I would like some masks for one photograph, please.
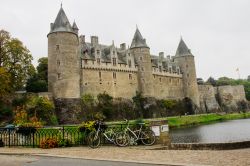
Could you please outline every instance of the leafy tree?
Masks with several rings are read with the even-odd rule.
[[[2,71],[9,73],[8,80],[10,80],[10,84],[4,85],[6,86],[8,85],[7,89],[12,90],[17,90],[21,88],[25,85],[27,78],[32,74],[33,70],[34,69],[32,63],[31,65],[32,57],[29,51],[23,44],[20,40],[16,38],[12,38],[8,32],[4,30],[0,30],[0,66]],[[6,74],[5,77],[7,77]]]
[[[213,85],[211,86],[216,86],[217,85],[216,81],[213,77],[209,77],[207,81],[205,82],[207,83]]]
[[[11,81],[10,74],[4,69],[6,68],[0,67],[0,100],[6,95],[11,92],[11,86],[10,88]]]
[[[48,59],[47,57],[43,57],[38,60],[38,64],[39,63],[36,69],[37,69],[35,73],[29,78],[27,82],[26,89],[29,92],[44,92],[48,91]]]

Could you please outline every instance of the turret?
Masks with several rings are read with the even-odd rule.
[[[78,28],[75,21],[74,20],[72,27],[73,30],[77,35],[79,30]]]
[[[150,50],[151,49],[147,46],[146,41],[142,36],[138,28],[136,28],[136,31],[134,35],[130,49],[130,53],[134,56],[138,66],[138,76],[139,90],[145,98],[146,97],[152,97],[153,95],[153,85],[152,81],[153,79],[151,61]]]
[[[55,98],[80,98],[80,73],[79,75],[80,69],[80,58],[78,54],[78,47],[79,43],[76,28],[78,29],[76,25],[72,28],[66,15],[62,7],[61,7],[55,20],[51,25],[49,34],[47,35],[48,39],[48,89],[52,94]]]
[[[200,107],[199,98],[198,88],[197,81],[195,64],[194,57],[191,52],[190,50],[185,43],[181,37],[176,53],[176,54],[174,57],[174,61],[176,61],[179,66],[183,76],[183,80],[184,96],[190,98],[194,103],[197,107]]]

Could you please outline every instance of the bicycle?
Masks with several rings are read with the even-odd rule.
[[[111,128],[109,130],[105,130],[107,129],[107,126],[103,123],[99,121],[98,120],[95,124],[96,131],[92,131],[88,136],[88,145],[92,148],[98,148],[100,146],[101,142],[101,138],[103,138],[103,137],[108,141],[116,145],[120,146],[125,146],[123,145],[128,143],[122,141],[128,141],[126,140],[122,140],[116,139],[116,138],[117,132]],[[116,140],[120,143],[118,144],[120,145],[116,144]]]
[[[129,141],[127,141],[127,144],[122,146],[127,146],[129,143],[133,143],[131,144],[137,143],[137,141],[141,140],[141,142],[145,145],[153,145],[155,142],[155,136],[154,132],[150,129],[143,129],[143,125],[144,127],[145,123],[138,123],[140,126],[140,128],[134,131],[129,128],[129,121],[127,120],[125,120],[127,125],[123,132],[120,132],[123,138],[128,137],[129,139]],[[116,139],[116,142],[119,146],[119,140]],[[119,136],[118,134],[116,138],[119,138]]]

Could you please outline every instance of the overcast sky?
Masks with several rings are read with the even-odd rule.
[[[164,51],[166,55],[174,55],[181,35],[195,57],[197,77],[201,77],[206,80],[210,75],[216,78],[224,76],[238,78],[236,69],[239,68],[241,78],[246,78],[250,73],[250,0],[80,0],[21,0],[0,0],[0,29],[4,29],[10,32],[12,36],[20,39],[27,47],[31,52],[34,58],[33,63],[36,65],[39,58],[47,55],[47,36],[50,27],[50,23],[54,21],[60,8],[60,3],[63,2],[63,7],[71,23],[75,20],[78,26],[80,33],[86,36],[88,42],[91,35],[95,35],[99,36],[99,42],[105,44],[111,44],[113,39],[118,47],[120,43],[125,42],[130,45],[137,24],[143,36],[146,40],[151,50],[151,54],[158,55],[159,52]]]

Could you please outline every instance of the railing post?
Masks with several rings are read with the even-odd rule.
[[[8,130],[8,136],[9,134],[8,142],[10,148],[10,129],[6,129]]]
[[[32,145],[34,149],[35,146],[35,141],[34,136],[35,138],[35,132],[32,132],[32,138],[33,136],[32,141]]]
[[[63,125],[63,130],[62,135],[63,133],[63,138],[62,139],[64,143],[64,141],[65,133],[63,132],[65,132],[64,127]]]

